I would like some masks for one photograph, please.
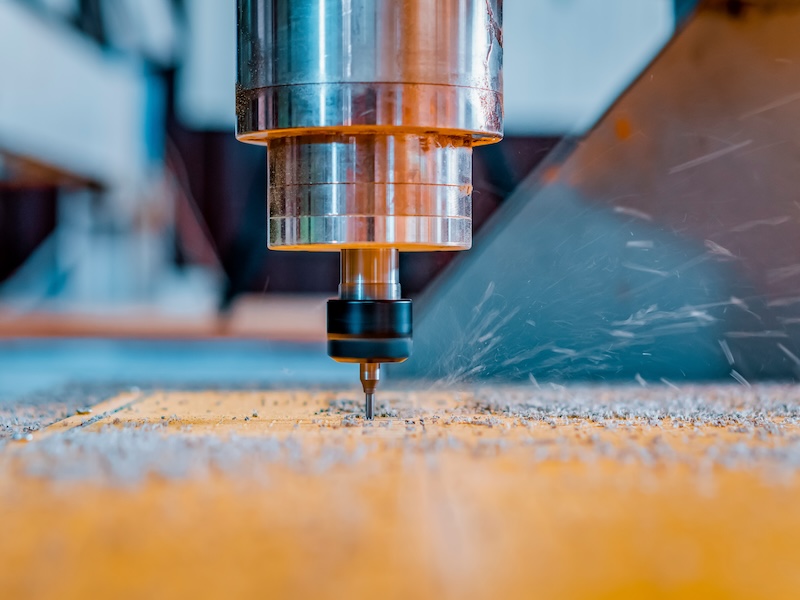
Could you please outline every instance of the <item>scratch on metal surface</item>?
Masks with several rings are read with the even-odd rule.
[[[735,259],[739,258],[735,254],[726,248],[717,243],[707,239],[705,241],[705,245],[709,252],[709,253],[717,256]]]
[[[767,272],[767,279],[770,283],[774,283],[795,277],[800,274],[800,264],[795,264],[787,266],[771,269]]]
[[[787,347],[780,343],[777,344],[779,349],[797,365],[800,366],[800,357],[799,357],[788,349]]]
[[[784,106],[800,99],[800,92],[796,92],[782,97],[760,107],[744,113],[739,116],[739,120],[745,120],[752,117]]]
[[[625,262],[620,265],[622,266],[635,271],[637,271],[657,275],[663,277],[669,277],[670,273],[666,271],[655,269],[632,263]]]
[[[755,220],[747,222],[730,229],[731,232],[736,232],[738,233],[746,231],[758,226],[775,226],[783,224],[790,220],[790,216],[781,216],[773,218]]]
[[[751,144],[754,140],[750,139],[726,148],[721,149],[672,167],[668,172],[671,175],[702,165],[734,152]]]
[[[615,206],[613,210],[615,213],[622,214],[643,220],[648,221],[652,221],[653,217],[649,214],[643,211],[634,208],[623,206]]]

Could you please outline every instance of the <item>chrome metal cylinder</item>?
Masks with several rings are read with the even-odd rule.
[[[271,248],[302,250],[334,250],[340,248],[379,247],[409,250],[468,249],[471,244],[471,190],[472,148],[459,138],[436,136],[362,134],[288,137],[270,140],[268,153],[269,239]]]
[[[239,34],[237,105],[237,137],[243,141],[269,145],[269,246],[276,249],[329,250],[376,247],[409,250],[467,249],[471,244],[471,147],[502,139],[502,67],[501,0],[238,0]]]
[[[339,298],[353,300],[398,300],[402,297],[399,279],[399,252],[395,249],[380,249],[346,249],[341,251],[341,277],[339,289]]]

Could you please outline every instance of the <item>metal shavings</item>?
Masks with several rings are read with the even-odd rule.
[[[733,368],[730,373],[731,377],[743,385],[747,387],[750,387],[750,383],[737,371]]]

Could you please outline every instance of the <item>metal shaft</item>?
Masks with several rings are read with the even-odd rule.
[[[395,249],[354,249],[341,251],[341,275],[339,289],[341,299],[364,300],[395,300],[401,298],[399,278],[399,251]]]
[[[374,417],[374,403],[375,391],[380,378],[380,363],[360,363],[360,378],[365,395],[365,418],[371,421]]]
[[[341,276],[339,290],[340,298],[351,300],[398,300],[401,296],[399,277],[399,251],[395,249],[362,249],[342,250],[341,255]],[[365,396],[365,419],[374,419],[374,402],[375,392],[380,379],[380,362],[360,362],[360,378]]]

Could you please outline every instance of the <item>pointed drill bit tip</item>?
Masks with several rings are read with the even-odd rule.
[[[376,388],[380,379],[380,363],[360,363],[360,379],[365,395],[365,418],[371,421],[374,417],[374,396]]]
[[[374,417],[374,393],[365,393],[365,418],[368,420],[372,420]]]

